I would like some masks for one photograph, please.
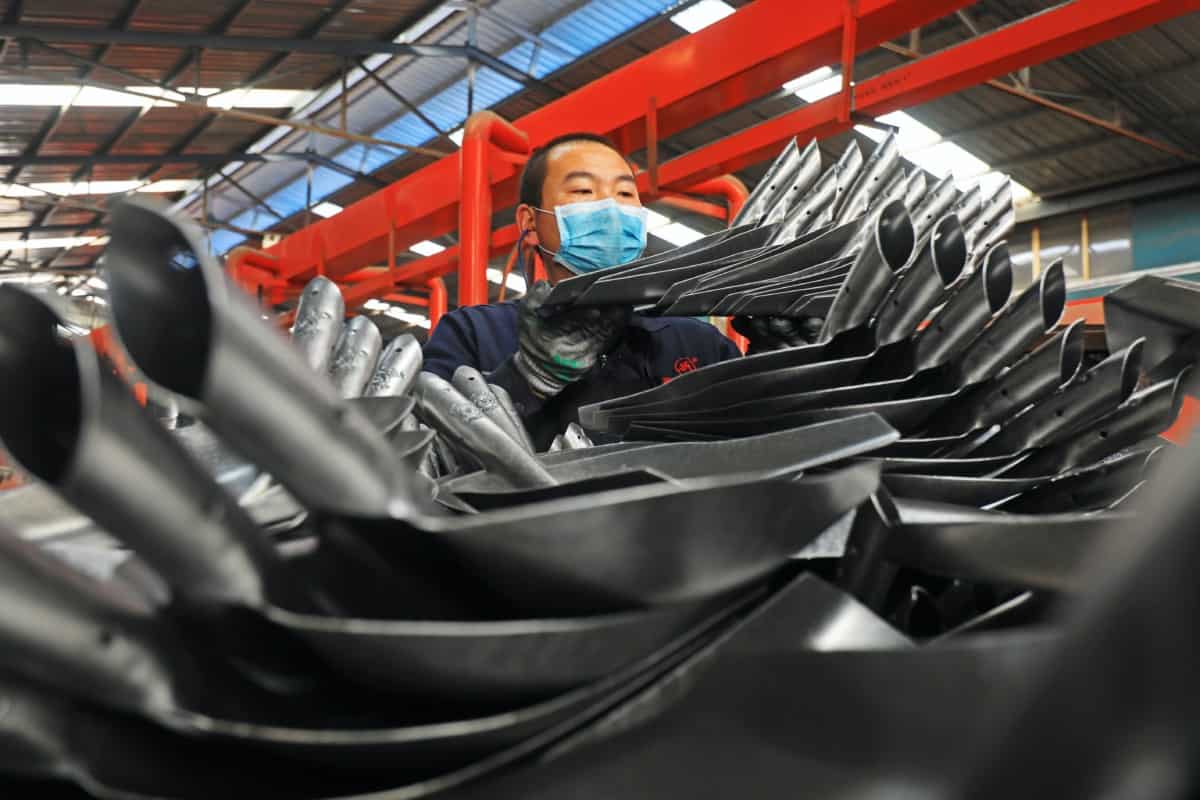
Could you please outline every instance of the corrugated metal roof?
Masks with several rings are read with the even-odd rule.
[[[1040,194],[1054,194],[1103,182],[1176,169],[1183,161],[984,86],[911,109],[912,115],[992,164],[1007,165],[1014,178]],[[1032,87],[1049,97],[1194,152],[1200,152],[1200,124],[1192,89],[1200,74],[1200,22],[1194,14],[1031,69]],[[520,70],[529,69],[559,93],[571,90],[685,34],[661,13],[673,0],[498,0],[489,6],[512,24],[506,26],[482,17],[477,27],[477,44]],[[365,38],[401,30],[438,4],[433,0],[251,0],[196,3],[189,0],[142,0],[127,24],[134,29],[195,32],[212,29],[238,5],[246,6],[227,28],[231,35],[293,37],[321,22],[320,37]],[[187,133],[199,131],[183,153],[230,153],[246,148],[269,128],[223,117],[207,122],[187,109],[72,108],[60,119],[40,151],[47,154],[89,153],[108,140],[114,153],[153,155],[180,148]],[[250,165],[237,173],[238,180],[291,220],[284,224],[226,183],[209,193],[213,215],[251,229],[287,227],[306,202],[307,186],[302,164]],[[459,59],[393,58],[379,68],[389,85],[417,104],[445,132],[460,125],[466,113],[465,64]],[[431,142],[447,150],[450,143],[368,80],[351,89],[350,129],[410,144]],[[300,133],[284,133],[271,149],[295,151],[310,147],[350,169],[392,181],[429,162],[430,158]],[[109,27],[132,6],[128,0],[43,0],[26,4],[22,21],[35,24]],[[782,92],[661,143],[663,154],[678,153],[797,107],[801,101]],[[62,49],[156,79],[180,64],[185,51],[175,48],[63,45]],[[482,67],[476,71],[476,109],[492,105],[503,117],[516,118],[543,104],[551,96],[540,88],[524,89],[507,78]],[[244,80],[273,58],[268,52],[207,51],[199,64],[200,85],[231,86]],[[340,68],[336,57],[286,53],[268,87],[313,88],[329,84]],[[0,154],[19,154],[52,122],[55,108],[6,108],[0,127]],[[1046,7],[1037,0],[979,0],[968,13],[986,31]],[[313,171],[313,196],[345,204],[375,189],[338,171],[318,166]],[[970,36],[962,22],[950,16],[922,30],[921,46],[927,53]],[[29,55],[38,71],[65,80],[80,75],[79,66],[34,48]],[[23,181],[64,181],[79,173],[76,165],[27,167],[17,177]],[[903,63],[896,54],[875,51],[858,59],[857,74],[867,76]],[[460,14],[431,30],[425,40],[464,43],[468,32]],[[96,166],[93,180],[126,179],[149,173],[150,164]],[[154,178],[197,176],[213,169],[183,164],[156,168]],[[41,221],[51,224],[90,224],[90,215],[61,208]],[[31,209],[0,218],[0,227],[20,227],[36,218]],[[511,26],[532,30],[552,43],[538,51]],[[846,139],[838,136],[821,147],[829,158],[841,150]],[[325,125],[337,125],[336,103],[318,116]],[[759,164],[739,174],[752,185],[764,166]],[[18,48],[10,48],[1,67],[15,66]],[[189,64],[177,83],[198,82]],[[87,263],[74,252],[57,265]],[[217,244],[227,244],[239,235],[217,234]],[[121,81],[96,70],[97,79]]]

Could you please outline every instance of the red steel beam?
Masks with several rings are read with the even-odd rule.
[[[652,94],[656,102],[658,135],[665,138],[773,91],[789,79],[838,60],[842,39],[843,7],[835,3],[808,3],[800,11],[795,0],[757,0],[709,27],[671,43],[515,121],[534,147],[568,130],[584,128],[613,136],[628,153],[645,145],[644,117]],[[390,228],[395,228],[394,248],[453,232],[458,221],[459,156],[446,157],[345,208],[341,213],[289,235],[267,251],[279,259],[278,275],[301,284],[321,267],[330,278],[386,259]],[[862,52],[967,5],[971,0],[859,0],[856,21],[856,52]],[[517,165],[499,155],[493,145],[489,179],[495,207],[503,208],[515,202]]]
[[[1074,0],[858,83],[853,89],[855,113],[874,117],[916,105],[967,88],[1019,68],[1040,63],[1140,29],[1200,10],[1200,0]],[[839,119],[843,99],[837,94],[782,115],[671,160],[660,167],[660,183],[668,187],[688,184],[714,175],[732,172],[775,155],[790,137],[825,138],[851,128],[852,122]],[[638,185],[645,186],[649,183],[642,177]]]

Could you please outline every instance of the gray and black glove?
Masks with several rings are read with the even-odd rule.
[[[749,340],[750,344],[746,354],[753,354],[813,343],[817,341],[823,324],[823,319],[819,317],[741,316],[732,320],[733,329]]]
[[[536,282],[521,302],[518,319],[518,350],[514,358],[514,367],[535,394],[543,398],[554,397],[567,386],[583,377],[598,361],[616,345],[629,322],[632,309],[626,306],[600,307],[572,307],[556,312],[542,306],[552,287],[547,281]]]

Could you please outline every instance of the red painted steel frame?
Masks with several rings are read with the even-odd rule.
[[[502,160],[493,158],[488,146],[494,145],[518,156],[526,156],[530,151],[529,136],[491,111],[482,111],[472,115],[465,125],[461,153],[461,199],[459,208],[460,264],[458,290],[460,306],[488,303],[486,268],[490,253],[489,243],[493,205],[492,175],[496,168],[502,168]]]
[[[1074,0],[858,83],[853,89],[855,114],[873,117],[932,100],[1028,65],[1037,64],[1200,9],[1200,0]],[[790,138],[825,138],[849,129],[853,123],[839,118],[844,100],[837,94],[759,124],[665,163],[660,169],[660,182],[668,187],[736,171],[775,155]]]
[[[758,0],[716,24],[654,52],[515,122],[535,145],[586,121],[589,128],[610,134],[627,153],[645,144],[644,114],[654,91],[659,136],[668,136],[771,91],[791,77],[838,60],[846,5],[832,3],[806,4],[803,19],[797,19],[793,0]],[[851,100],[856,114],[875,116],[931,100],[1025,66],[1041,62],[1200,9],[1200,0],[1075,0],[856,84]],[[287,237],[268,252],[278,260],[271,278],[297,285],[322,268],[333,277],[385,259],[389,237],[396,248],[452,230],[457,213],[456,162],[447,157],[350,206],[338,215]],[[668,189],[685,188],[773,156],[790,137],[823,138],[850,128],[851,121],[842,118],[846,100],[839,95],[797,109],[659,165],[659,183]],[[969,4],[954,1],[859,0],[853,49],[859,52]],[[490,183],[494,208],[513,204],[517,166],[491,144]],[[452,270],[458,254],[453,248],[395,271],[398,283],[419,283]],[[516,238],[515,227],[491,233],[490,253],[503,252]],[[649,190],[648,174],[639,175],[641,189]]]
[[[839,3],[798,3],[794,0],[756,0],[718,23],[669,44],[515,121],[534,146],[572,129],[586,128],[612,136],[627,154],[646,145],[644,117],[654,94],[659,137],[668,137],[771,92],[791,78],[839,59],[843,11]],[[397,249],[453,231],[459,219],[459,157],[446,157],[345,208],[340,214],[297,231],[266,251],[278,261],[270,276],[295,288],[320,271],[334,279],[368,264],[385,262],[389,243]],[[856,45],[859,52],[970,4],[970,0],[859,0]],[[493,158],[489,175],[494,207],[503,208],[515,202],[517,165]],[[438,253],[439,261],[414,269],[426,278],[443,273],[455,256]],[[714,172],[697,177],[692,183],[721,174]]]

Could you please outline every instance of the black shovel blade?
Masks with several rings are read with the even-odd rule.
[[[728,474],[746,474],[759,472],[802,471],[873,451],[895,440],[899,434],[875,414],[857,417],[772,433],[761,436],[713,442],[670,443],[617,450],[546,466],[553,476],[562,483],[606,475],[623,470],[654,470],[676,480]],[[501,491],[509,486],[500,476],[480,472],[447,482],[441,488],[461,494],[465,491]]]
[[[650,486],[553,501],[452,520],[428,519],[417,529],[385,521],[343,521],[346,530],[396,570],[399,588],[404,574],[413,573],[413,580],[454,592],[458,586],[485,588],[496,598],[494,608],[514,614],[560,615],[614,611],[689,600],[736,588],[769,574],[872,492],[879,481],[877,467],[863,465],[818,476],[795,479],[721,477],[688,481],[682,486]],[[444,578],[432,572],[447,569]]]
[[[969,453],[984,456],[1022,451],[1059,442],[1080,428],[1115,409],[1132,394],[1139,376],[1141,341],[1122,351],[1117,352],[1078,377],[1060,391],[1008,420],[996,434]]]
[[[1145,338],[1144,368],[1154,381],[1173,377],[1181,368],[1194,364],[1200,354],[1200,293],[1194,283],[1155,276],[1143,276],[1107,294],[1104,299],[1105,333],[1109,348],[1115,350],[1126,347],[1139,338]]]
[[[911,792],[923,797],[939,797],[938,788],[982,742],[977,715],[1003,710],[1014,686],[1023,685],[1053,640],[1019,633],[947,644],[937,648],[812,652],[803,645],[817,639],[799,631],[812,630],[780,613],[770,635],[732,641],[677,669],[630,706],[552,751],[551,757],[453,795],[456,800],[537,800],[567,796],[584,800],[611,798],[636,777],[636,797],[792,797],[800,784],[815,797],[895,797]],[[971,703],[945,703],[946,693],[971,699]],[[786,683],[770,678],[782,674],[792,676]],[[736,764],[755,764],[739,774]],[[814,727],[813,718],[827,721]]]
[[[830,343],[784,349],[721,362],[678,376],[668,383],[622,397],[580,408],[580,422],[588,429],[605,430],[606,418],[612,411],[682,398],[718,383],[773,370],[812,364],[832,358],[844,351],[844,355],[869,354],[874,348],[869,336],[850,335]]]
[[[1056,474],[1069,469],[1096,462],[1114,453],[1137,444],[1149,436],[1160,434],[1171,426],[1178,418],[1184,395],[1184,387],[1192,368],[1186,368],[1173,380],[1163,381],[1134,394],[1111,413],[1096,420],[1062,442],[1038,450],[1006,473],[1013,476],[1040,474]]]
[[[763,247],[775,226],[762,226],[739,231],[720,231],[694,243],[671,251],[664,255],[635,261],[628,264],[573,277],[559,282],[546,300],[546,305],[567,305],[576,303],[597,283],[602,280],[612,281],[691,267],[698,264],[717,262],[723,259],[735,258],[748,251]]]
[[[1028,514],[1045,514],[1065,512],[1073,510],[1091,510],[1104,508],[1129,491],[1146,476],[1151,456],[1157,450],[1135,449],[1056,477],[996,506],[997,510]]]
[[[1135,522],[1133,515],[1076,513],[1025,516],[927,501],[896,499],[901,523],[889,538],[886,557],[896,563],[940,575],[1042,589],[1078,592],[1086,589],[1089,576],[1084,566],[1088,559],[1109,546],[1114,537],[1129,535],[1121,529]]]
[[[667,417],[654,420],[656,424],[668,430],[711,434],[729,437],[757,435],[785,428],[809,425],[874,412],[903,434],[913,432],[924,426],[932,415],[956,397],[956,393],[915,398],[853,405],[806,409],[795,409],[797,402],[790,397],[753,401],[739,405],[736,412],[722,410],[709,416],[671,418]]]
[[[198,402],[204,420],[227,441],[284,484],[302,501],[314,507],[372,509],[374,513],[388,513],[420,498],[382,436],[356,409],[345,404],[324,375],[315,375],[292,346],[263,320],[257,308],[229,282],[194,225],[155,203],[137,198],[124,200],[111,211],[107,274],[114,327],[131,358],[150,380]]]
[[[1045,482],[1045,478],[1002,478],[911,474],[899,472],[887,472],[883,478],[883,483],[896,497],[938,501],[981,508],[1021,493]]]

